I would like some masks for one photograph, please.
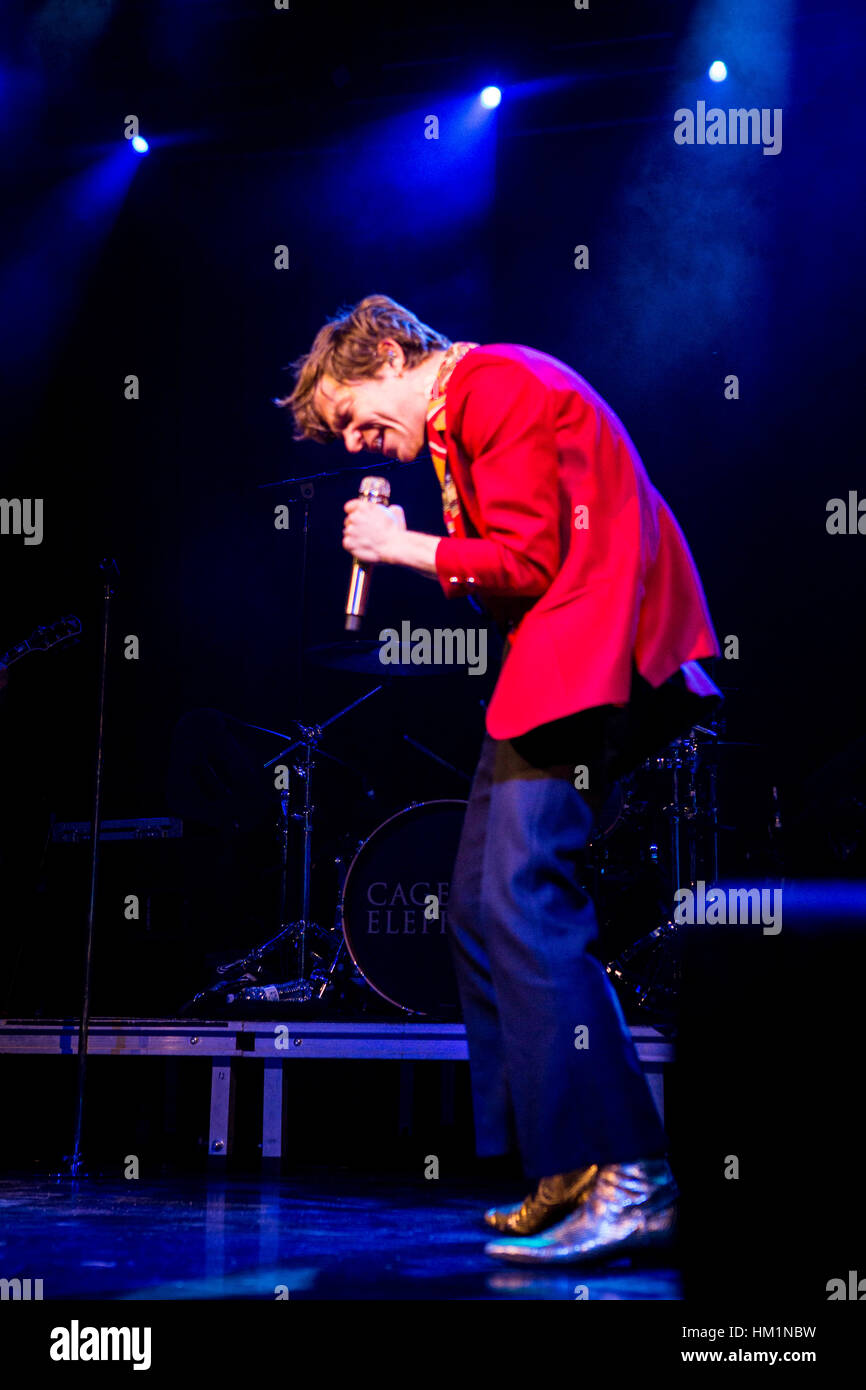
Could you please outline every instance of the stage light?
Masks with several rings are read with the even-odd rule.
[[[140,155],[147,153],[149,149],[148,141],[140,135],[135,135],[131,141],[132,148]]]
[[[708,74],[711,80],[715,82],[720,82],[726,79],[727,75],[727,69],[725,63],[719,60],[715,60],[709,67]]]
[[[488,86],[483,89],[480,96],[480,100],[483,106],[489,109],[493,109],[500,104],[502,95],[500,89],[495,86]]]

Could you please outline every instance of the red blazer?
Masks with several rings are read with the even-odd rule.
[[[456,364],[447,386],[445,439],[450,471],[459,497],[466,535],[443,538],[436,551],[437,575],[447,597],[473,593],[508,631],[507,656],[486,715],[487,732],[496,739],[513,738],[544,723],[604,704],[625,705],[629,700],[633,660],[642,676],[656,688],[682,666],[689,691],[714,696],[718,689],[694,661],[720,654],[701,583],[687,543],[669,507],[650,482],[634,446],[619,419],[584,379],[561,361],[534,349],[512,343],[474,347]]]

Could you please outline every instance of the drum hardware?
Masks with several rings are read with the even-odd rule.
[[[597,813],[591,836],[587,847],[591,850],[596,849],[601,845],[623,824],[630,813],[633,790],[630,778],[625,778],[615,784]]]
[[[310,977],[318,987],[316,991],[316,998],[321,1001],[329,989],[334,985],[336,972],[342,961],[346,946],[345,937],[342,930],[342,896],[349,865],[343,855],[339,854],[333,860],[337,873],[338,886],[334,925],[331,933],[338,938],[337,945],[327,969],[314,969]],[[363,841],[356,841],[354,854],[360,849]],[[355,966],[355,972],[359,980],[363,978]]]
[[[307,951],[315,955],[314,943],[333,938],[333,928],[324,928],[311,920],[312,852],[315,812],[313,797],[313,776],[318,758],[326,758],[347,768],[351,765],[318,746],[327,729],[385,688],[378,685],[319,724],[307,725],[292,719],[298,731],[296,739],[283,732],[248,723],[244,727],[290,741],[262,765],[265,772],[293,753],[292,775],[304,786],[301,810],[291,811],[291,773],[288,786],[280,789],[277,827],[280,846],[279,930],[275,935],[240,958],[217,967],[217,975],[233,977],[228,981],[222,980],[195,995],[184,1010],[217,995],[230,1002],[226,989],[238,985],[250,1000],[271,999],[270,995],[258,993],[263,987],[281,990],[280,998],[307,1002],[313,998],[314,987],[307,975]],[[292,820],[300,823],[302,830],[302,888],[301,917],[294,921],[288,921],[289,828]],[[283,943],[295,947],[297,977],[278,986],[261,986],[256,983],[263,959]]]
[[[403,732],[401,739],[467,783],[471,783],[472,779],[470,775],[462,771],[423,744]]]
[[[616,924],[613,919],[623,902],[628,913],[634,911],[635,891],[641,863],[654,874],[640,913],[645,918],[657,910],[665,919],[609,959],[604,968],[625,1004],[669,1027],[674,1019],[679,988],[678,929],[670,917],[675,889],[703,878],[711,882],[718,882],[720,821],[717,794],[717,767],[714,752],[724,745],[715,729],[698,726],[644,762],[626,781],[629,790],[624,802],[624,813],[611,836],[595,838],[588,847],[588,860],[596,879],[595,899],[602,931],[610,932]],[[633,836],[618,873],[617,847],[625,825]],[[668,778],[667,788],[658,788],[658,777]]]
[[[607,975],[620,993],[624,992],[637,1009],[650,1015],[656,1025],[665,1030],[675,1025],[680,979],[678,928],[672,921],[668,920],[638,941],[605,967]],[[637,962],[639,968],[626,969],[632,962]]]
[[[297,749],[302,750],[292,769],[303,785],[303,802],[300,811],[289,812],[289,788],[281,790],[281,929],[273,939],[252,956],[258,960],[265,950],[270,951],[281,941],[286,939],[297,947],[297,998],[311,999],[315,990],[306,975],[306,949],[308,932],[324,937],[330,934],[311,920],[312,859],[315,807],[313,800],[313,778],[317,755],[346,766],[345,762],[320,748],[321,739],[329,727],[378,693],[384,687],[378,686],[343,708],[321,724],[305,725],[293,720],[301,736],[264,764],[266,770]],[[301,917],[295,922],[286,922],[287,906],[288,837],[290,819],[299,822],[302,828],[302,894]]]

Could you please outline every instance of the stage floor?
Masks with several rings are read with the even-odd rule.
[[[484,1255],[483,1208],[526,1195],[512,1184],[430,1181],[316,1168],[279,1179],[167,1178],[147,1182],[95,1179],[76,1182],[10,1176],[0,1179],[0,1277],[41,1279],[43,1300],[75,1298],[136,1300],[241,1299],[288,1299],[481,1300],[677,1300],[682,1297],[678,1270],[661,1264],[631,1267],[630,1262],[543,1272],[505,1264]]]

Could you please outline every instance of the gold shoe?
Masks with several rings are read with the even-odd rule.
[[[564,1173],[542,1178],[534,1194],[527,1196],[523,1202],[508,1207],[488,1209],[484,1215],[485,1223],[498,1231],[517,1236],[529,1236],[547,1229],[575,1210],[585,1199],[599,1171],[597,1164]]]
[[[571,1214],[545,1233],[522,1239],[510,1237],[488,1243],[484,1252],[493,1257],[524,1264],[572,1264],[588,1260],[619,1256],[633,1250],[669,1244],[675,1231],[677,1186],[666,1160],[651,1160],[634,1163],[603,1166],[585,1200]]]

